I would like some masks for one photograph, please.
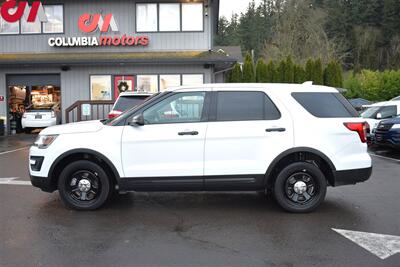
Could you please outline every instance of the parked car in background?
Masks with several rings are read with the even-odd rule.
[[[355,99],[349,99],[349,101],[356,110],[361,113],[362,112],[366,109],[363,107],[370,105],[374,103],[370,101],[362,98],[357,98]]]
[[[372,170],[371,158],[367,151],[366,138],[368,126],[351,105],[335,88],[305,84],[209,84],[195,87],[182,87],[175,90],[167,90],[150,98],[141,105],[127,111],[115,119],[75,123],[48,128],[41,132],[30,152],[30,172],[32,184],[47,192],[58,190],[61,198],[66,206],[80,210],[93,210],[101,207],[114,192],[143,191],[265,191],[274,195],[279,205],[287,211],[301,213],[313,211],[324,201],[328,186],[352,185],[368,180]]]
[[[400,149],[400,116],[397,117],[392,119],[386,120],[381,121],[378,125],[375,132],[375,137],[374,144],[382,146],[389,146],[398,149]]]
[[[120,94],[108,116],[109,120],[110,119],[117,117],[123,113],[123,112],[132,108],[142,103],[148,98],[154,94],[150,93],[142,93],[128,92],[124,92]]]
[[[397,97],[396,97],[390,100],[393,101],[400,101],[400,96],[399,96]]]
[[[33,129],[44,128],[56,125],[61,123],[61,118],[60,103],[54,104],[40,105],[32,105],[27,108],[24,113],[21,120],[22,127],[26,133],[30,133]]]
[[[374,134],[375,130],[378,125],[379,122],[384,119],[388,119],[396,117],[400,114],[400,101],[388,101],[384,102],[381,102],[370,105],[364,106],[367,107],[365,111],[361,113],[361,117],[365,119],[369,124],[371,129],[372,137]]]

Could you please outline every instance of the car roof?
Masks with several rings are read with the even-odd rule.
[[[268,83],[224,83],[206,84],[195,86],[185,86],[169,88],[165,91],[177,92],[175,91],[188,91],[201,89],[203,90],[207,90],[238,91],[249,91],[253,90],[268,91],[280,92],[284,93],[301,92],[325,92],[338,93],[338,89],[331,87],[316,85],[312,85],[311,82],[307,82],[303,84],[296,84]]]
[[[125,96],[134,97],[152,96],[154,93],[145,92],[141,93],[135,92],[129,91],[131,92],[124,92],[120,93],[119,97],[120,96],[124,96],[123,97]]]

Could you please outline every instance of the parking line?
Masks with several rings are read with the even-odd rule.
[[[7,178],[0,178],[0,185],[27,185],[31,186],[32,185],[30,181],[26,181],[16,180],[20,178],[18,177],[11,177]]]
[[[0,155],[3,155],[12,153],[24,150],[29,148],[29,146],[28,146],[26,147],[25,147],[13,150],[2,152],[0,152]]]
[[[371,153],[370,154],[370,155],[380,158],[381,158],[394,161],[396,162],[400,162],[400,160],[398,159],[396,159],[392,158],[379,155]]]

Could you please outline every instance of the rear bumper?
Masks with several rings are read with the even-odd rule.
[[[339,171],[334,171],[335,185],[333,186],[353,185],[358,183],[367,181],[371,176],[372,172],[372,166],[368,168],[358,169]]]
[[[51,118],[49,119],[40,119],[36,120],[28,119],[22,119],[21,121],[23,129],[24,128],[44,128],[57,125],[57,118]]]
[[[51,193],[52,192],[56,191],[55,190],[50,180],[46,177],[42,177],[32,176],[31,174],[30,179],[33,186],[41,189],[42,191]]]

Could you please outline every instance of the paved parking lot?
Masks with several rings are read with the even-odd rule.
[[[56,194],[47,194],[23,183],[13,185],[0,183],[0,266],[191,266],[400,266],[400,253],[383,260],[335,232],[332,228],[400,236],[400,161],[385,158],[389,156],[398,157],[391,151],[373,150],[379,157],[374,156],[374,174],[368,182],[355,186],[332,188],[328,190],[326,202],[315,213],[300,215],[285,213],[271,200],[258,194],[242,193],[132,193],[118,197],[101,210],[93,212],[78,212],[65,209]],[[9,153],[0,152],[0,178],[19,178],[12,181],[28,181],[27,162],[27,148]]]

